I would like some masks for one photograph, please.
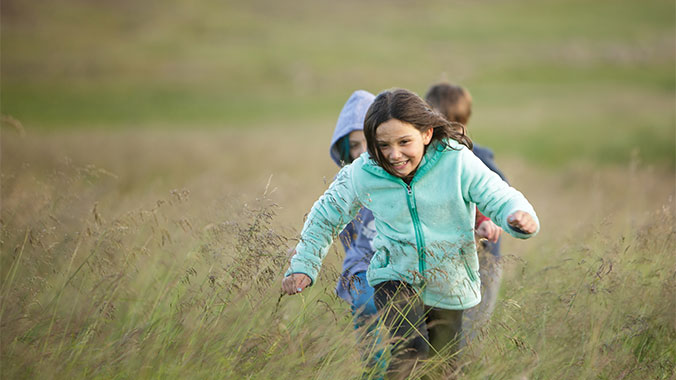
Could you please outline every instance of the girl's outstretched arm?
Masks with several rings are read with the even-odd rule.
[[[486,215],[506,232],[515,237],[524,239],[532,236],[539,231],[539,222],[536,214],[532,206],[524,196],[517,190],[511,187],[496,174],[488,169],[476,156],[466,149],[461,149],[461,181],[463,189],[463,198],[477,204],[478,209]]]
[[[290,261],[290,265],[285,278],[282,282],[282,289],[285,294],[296,294],[314,282],[319,271],[323,260],[334,239],[356,215],[362,206],[357,197],[352,180],[352,172],[356,162],[351,165],[344,167],[338,174],[329,188],[314,204],[307,218],[302,230],[300,240]]]

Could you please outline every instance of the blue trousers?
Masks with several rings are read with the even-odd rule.
[[[361,327],[377,314],[377,310],[373,297],[374,293],[374,289],[368,285],[365,272],[358,272],[352,278],[348,289],[352,300],[351,308],[354,318],[355,329]]]

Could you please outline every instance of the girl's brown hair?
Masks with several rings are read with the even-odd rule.
[[[393,119],[411,124],[422,133],[432,128],[433,130],[432,141],[439,141],[442,147],[449,147],[445,139],[451,139],[472,149],[473,145],[471,140],[466,134],[464,125],[446,119],[439,113],[431,109],[427,103],[414,93],[405,89],[395,89],[382,92],[377,96],[367,112],[364,123],[364,132],[367,143],[367,149],[371,157],[381,166],[390,173],[395,173],[389,161],[381,153],[377,146],[376,139],[376,130],[381,124]]]

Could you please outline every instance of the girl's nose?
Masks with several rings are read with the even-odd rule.
[[[398,149],[394,148],[391,148],[388,157],[391,160],[399,159],[401,157],[401,153]]]

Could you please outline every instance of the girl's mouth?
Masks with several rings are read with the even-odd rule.
[[[400,170],[404,168],[405,168],[409,161],[410,160],[403,160],[405,161],[396,162],[392,163],[393,168],[396,170]]]

